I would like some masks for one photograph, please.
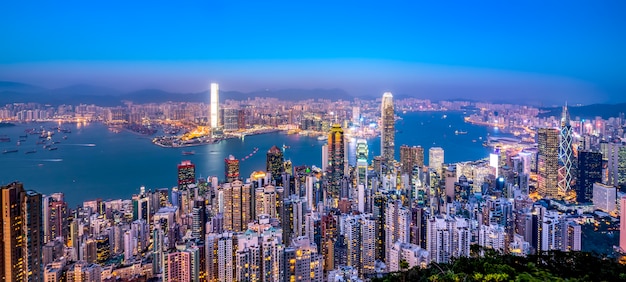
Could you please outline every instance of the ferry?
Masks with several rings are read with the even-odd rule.
[[[59,149],[56,147],[49,147],[48,150],[51,151]]]
[[[455,130],[455,134],[457,135],[461,135],[469,133],[467,131],[463,131]]]
[[[35,150],[29,150],[31,151],[26,151],[25,154],[30,154],[38,152]]]
[[[194,155],[195,153],[195,151],[182,151],[182,155]]]
[[[18,152],[18,150],[16,149],[8,149],[6,150],[5,151],[4,149],[3,154],[12,153]]]

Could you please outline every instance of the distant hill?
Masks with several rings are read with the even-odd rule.
[[[598,116],[602,117],[604,119],[617,116],[621,113],[626,113],[626,103],[621,103],[619,104],[595,104],[583,106],[568,106],[571,118],[579,117],[586,119],[592,119]],[[551,107],[549,108],[543,108],[542,111],[545,111],[538,116],[543,117],[553,116],[560,117],[562,112],[562,107]]]
[[[176,93],[155,89],[146,89],[125,93],[114,89],[84,84],[73,85],[61,88],[49,89],[28,84],[4,81],[0,81],[0,104],[34,102],[53,105],[66,104],[94,104],[104,106],[113,106],[122,105],[122,101],[131,101],[138,104],[149,103],[161,103],[169,101],[178,102],[209,102],[209,96],[208,91],[193,93]],[[220,100],[244,100],[257,97],[268,97],[292,101],[312,98],[317,99],[340,100],[338,99],[349,100],[354,98],[342,89],[282,89],[280,90],[265,90],[246,93],[237,91],[220,91]]]

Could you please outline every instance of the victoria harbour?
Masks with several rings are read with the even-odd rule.
[[[241,159],[259,148],[258,152],[240,163],[243,178],[254,171],[265,170],[265,152],[274,145],[284,149],[285,158],[291,160],[294,166],[303,165],[321,166],[321,146],[326,143],[314,138],[295,134],[273,133],[247,136],[243,139],[227,139],[218,143],[186,148],[162,148],[150,143],[151,136],[142,136],[126,131],[115,133],[100,123],[82,124],[61,124],[73,131],[67,134],[57,133],[54,138],[60,140],[55,151],[42,150],[36,143],[37,136],[31,136],[17,147],[16,142],[25,129],[41,126],[55,128],[58,123],[45,123],[19,124],[13,127],[0,128],[0,135],[6,135],[12,138],[13,142],[0,143],[0,151],[18,148],[19,152],[0,155],[1,183],[5,184],[18,179],[24,179],[24,183],[44,193],[64,192],[70,205],[75,205],[87,200],[127,198],[144,186],[148,189],[169,188],[176,185],[176,165],[183,160],[191,160],[196,166],[199,177],[217,176],[221,178],[224,173],[224,159],[231,155]],[[483,139],[490,135],[499,135],[493,128],[464,123],[462,112],[412,112],[401,115],[402,119],[397,121],[397,145],[422,146],[427,150],[431,147],[442,147],[446,152],[446,162],[455,162],[475,160],[487,157],[490,150],[482,146]],[[380,153],[380,138],[373,138],[368,141],[370,157]],[[354,140],[350,141],[348,161],[354,162]],[[183,151],[195,150],[193,155],[182,155]],[[456,130],[467,132],[467,134],[455,134]],[[57,135],[67,135],[66,141]],[[36,150],[36,153],[24,154],[30,150]]]

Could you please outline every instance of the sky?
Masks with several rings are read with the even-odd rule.
[[[130,91],[149,87],[178,92],[197,92],[206,90],[211,82],[219,82],[221,89],[244,91],[290,88],[341,88],[353,95],[378,96],[385,91],[429,99],[448,99],[459,98],[479,100],[556,103],[626,103],[626,1],[534,1],[530,0],[420,1],[237,1],[215,0],[193,1],[65,1],[1,1],[0,9],[0,80],[27,83],[52,88],[84,83]]]

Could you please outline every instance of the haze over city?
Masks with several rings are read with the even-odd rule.
[[[21,82],[51,88],[63,87],[75,84],[89,84],[127,91],[149,88],[157,88],[173,92],[198,92],[207,90],[210,82],[218,80],[225,90],[249,91],[290,88],[342,88],[351,95],[377,97],[383,91],[429,99],[462,99],[562,104],[566,94],[570,103],[616,103],[625,101],[626,41],[622,31],[626,20],[621,14],[625,7],[624,1],[604,1],[600,4],[584,1],[546,3],[541,1],[488,1],[439,4],[430,1],[419,3],[390,2],[364,3],[324,1],[311,3],[200,1],[182,4],[159,1],[148,3],[64,1],[37,3],[8,2],[0,4],[0,23],[4,32],[0,46],[0,80]]]

